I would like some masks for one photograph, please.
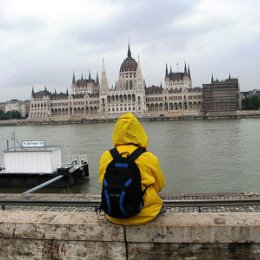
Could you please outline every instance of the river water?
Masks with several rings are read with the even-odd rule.
[[[237,119],[233,120],[209,120],[187,121],[166,121],[142,122],[149,138],[149,144],[148,149],[159,157],[166,180],[166,185],[163,192],[176,192],[180,193],[193,192],[241,192],[260,191],[260,119]],[[88,182],[82,185],[78,185],[59,192],[68,192],[99,193],[98,172],[98,164],[100,156],[104,150],[112,148],[112,142],[111,140],[114,124],[110,123],[98,124],[62,125],[32,126],[0,127],[0,145],[1,151],[6,148],[6,138],[10,137],[11,133],[15,131],[18,140],[44,140],[46,144],[52,145],[53,144],[62,145],[64,160],[68,153],[68,147],[70,154],[87,154],[89,163],[90,173],[90,177]],[[0,158],[4,155],[0,152]]]

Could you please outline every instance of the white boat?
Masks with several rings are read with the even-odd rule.
[[[22,141],[22,145],[17,141],[13,133],[14,146],[11,149],[7,143],[7,149],[3,151],[4,156],[2,162],[0,160],[0,187],[32,187],[53,179],[53,180],[58,176],[62,176],[56,181],[50,184],[51,187],[67,187],[79,182],[84,182],[89,175],[89,171],[87,157],[86,155],[71,156],[71,163],[62,164],[61,155],[61,146],[51,146],[45,145],[45,141],[31,140]],[[15,144],[18,143],[18,146]]]

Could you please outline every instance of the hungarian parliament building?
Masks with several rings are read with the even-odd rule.
[[[73,71],[72,82],[70,92],[68,89],[63,93],[51,92],[46,89],[36,92],[32,89],[30,105],[29,119],[36,119],[52,118],[56,119],[77,118],[81,119],[88,118],[114,118],[125,112],[133,112],[138,118],[146,117],[150,117],[190,115],[198,115],[203,113],[203,101],[211,103],[205,107],[214,109],[219,106],[220,111],[224,109],[237,110],[239,107],[239,94],[238,80],[230,78],[224,81],[214,80],[212,75],[211,84],[205,84],[205,91],[203,92],[204,87],[192,87],[192,82],[190,68],[185,62],[183,72],[173,72],[171,67],[166,66],[163,86],[146,86],[145,80],[142,74],[139,57],[137,61],[132,57],[130,47],[128,46],[127,56],[122,63],[119,72],[118,80],[112,88],[109,87],[104,61],[103,62],[101,77],[92,78],[90,72],[87,79],[82,76],[77,80]],[[223,95],[225,96],[226,104],[220,104],[218,97],[219,95],[223,101]],[[214,94],[214,85],[221,85],[222,87],[217,86],[217,94]],[[218,99],[212,103],[212,95]],[[225,89],[223,90],[224,85],[230,85]]]

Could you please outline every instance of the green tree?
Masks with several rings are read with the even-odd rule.
[[[254,94],[251,98],[251,109],[254,110],[258,109],[260,106],[260,100],[259,96],[255,95]]]
[[[4,111],[0,110],[0,120],[5,120],[6,119],[6,115]]]
[[[247,97],[242,100],[242,109],[247,110],[256,110],[260,108],[260,97],[256,95],[252,95]]]
[[[13,111],[9,111],[5,114],[7,115],[7,119],[17,119],[21,118],[21,113],[20,112],[16,110],[11,110]]]
[[[21,113],[19,111],[15,110],[9,111],[5,113],[4,111],[0,110],[0,120],[16,119],[20,119],[21,117]]]

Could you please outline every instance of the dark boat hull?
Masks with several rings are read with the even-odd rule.
[[[55,182],[48,185],[48,187],[58,187],[62,188],[65,187],[69,187],[77,183],[84,183],[88,179],[89,173],[88,169],[88,165],[83,165],[73,171],[69,170],[72,168],[59,168],[55,173],[49,174],[40,174],[10,173],[6,173],[0,172],[0,188],[17,187],[34,187],[38,185],[48,181],[62,174],[64,177]]]

